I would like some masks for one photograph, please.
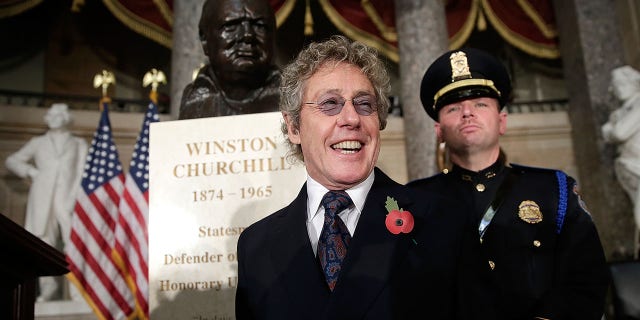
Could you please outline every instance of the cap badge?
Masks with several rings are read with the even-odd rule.
[[[465,53],[461,51],[451,53],[450,60],[452,72],[452,82],[460,80],[472,78],[469,68],[467,57]]]
[[[531,200],[525,200],[520,203],[518,216],[524,221],[531,224],[535,224],[541,222],[543,218],[539,205],[535,202]]]

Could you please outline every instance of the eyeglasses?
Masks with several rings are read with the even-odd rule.
[[[305,105],[316,105],[318,110],[329,116],[333,116],[339,114],[342,110],[347,100],[340,96],[333,96],[325,98],[319,102],[304,102]],[[353,98],[351,101],[356,111],[360,115],[367,116],[373,114],[377,109],[377,105],[374,97],[372,96],[366,95]]]

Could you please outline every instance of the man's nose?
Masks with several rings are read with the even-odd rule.
[[[357,126],[360,122],[360,116],[357,112],[351,100],[345,101],[341,111],[338,115],[338,123],[342,125]]]
[[[463,102],[461,109],[462,107],[462,111],[463,117],[470,117],[474,115],[473,110],[474,110],[472,106],[470,104],[464,103]]]
[[[251,23],[250,21],[244,21],[240,24],[241,30],[240,30],[242,38],[243,37],[254,37],[256,33],[255,32],[254,28]]]

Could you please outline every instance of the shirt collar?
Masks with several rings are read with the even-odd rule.
[[[329,190],[316,181],[307,174],[307,190],[308,200],[307,204],[308,212],[308,220],[312,219],[314,215],[318,213],[318,208],[320,207],[322,198]],[[353,202],[358,212],[362,212],[363,207],[366,200],[366,197],[373,184],[375,175],[373,170],[366,179],[352,188],[345,190]]]
[[[504,161],[500,158],[490,166],[477,172],[466,169],[454,164],[450,173],[466,181],[473,181],[478,180],[490,179],[494,177],[504,169],[505,165]]]

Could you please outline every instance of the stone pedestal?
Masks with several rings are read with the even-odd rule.
[[[64,301],[39,302],[35,304],[35,320],[94,320],[98,319],[97,317],[84,300],[78,301],[62,300]]]

